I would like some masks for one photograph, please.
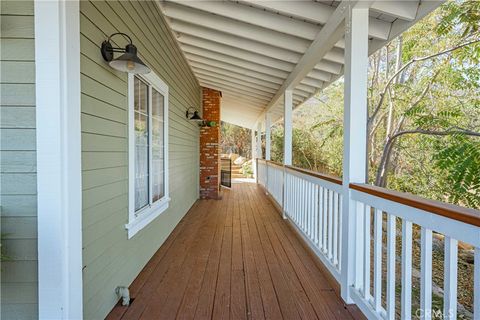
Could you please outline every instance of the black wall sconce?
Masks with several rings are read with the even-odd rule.
[[[198,122],[200,123],[204,121],[199,115],[197,109],[196,111],[193,107],[189,107],[186,111],[186,118],[190,121]]]
[[[214,127],[218,124],[214,121],[208,121],[203,119],[199,116],[198,112],[195,108],[191,107],[189,107],[186,111],[186,119],[193,122],[197,122],[201,127]]]
[[[110,35],[107,40],[102,43],[101,48],[101,53],[105,61],[109,62],[109,65],[113,68],[119,71],[136,74],[146,74],[151,71],[141,59],[137,55],[137,50],[136,46],[134,46],[130,37],[124,33],[115,33]],[[130,41],[123,50],[123,48],[113,47],[110,41],[111,38],[117,35],[122,35]],[[114,59],[114,52],[123,53],[120,57]]]

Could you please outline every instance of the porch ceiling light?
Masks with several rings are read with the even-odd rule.
[[[199,115],[197,110],[196,110],[192,107],[191,107],[187,109],[186,114],[186,118],[191,121],[198,122],[202,122],[204,121]]]
[[[119,71],[124,72],[136,74],[148,74],[151,70],[146,65],[137,55],[137,48],[133,44],[131,38],[127,35],[123,33],[115,33],[110,35],[107,40],[102,43],[101,48],[101,52],[104,60],[108,62],[111,67]],[[129,40],[129,44],[126,45],[125,49],[112,46],[110,39],[116,35],[122,35]],[[114,59],[114,52],[124,53],[119,57]]]

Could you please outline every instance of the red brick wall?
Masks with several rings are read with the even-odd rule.
[[[218,125],[214,127],[209,127],[205,126],[200,129],[200,198],[205,199],[219,199],[220,173],[220,115],[221,93],[222,92],[207,88],[202,88],[203,119],[209,121],[215,121]]]

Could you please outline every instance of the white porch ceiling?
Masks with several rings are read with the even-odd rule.
[[[223,121],[251,128],[266,110],[272,112],[274,121],[282,116],[282,98],[284,90],[293,90],[294,107],[298,106],[318,91],[326,87],[343,73],[344,47],[343,8],[346,2],[328,0],[316,1],[299,0],[255,1],[251,0],[235,1],[201,1],[169,0],[160,2],[160,6],[201,86],[219,90],[223,93],[221,117]],[[440,5],[442,1],[424,1],[412,0],[390,1],[369,1],[370,7],[369,36],[371,53],[382,46]]]

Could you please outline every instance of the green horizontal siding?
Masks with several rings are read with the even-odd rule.
[[[185,120],[185,110],[191,106],[200,108],[201,102],[200,88],[164,20],[156,3],[152,1],[81,1],[81,71],[82,133],[83,243],[84,318],[89,319],[99,319],[106,316],[117,300],[114,290],[116,286],[130,284],[198,197],[198,146],[199,130],[197,126]],[[129,240],[124,226],[128,221],[128,142],[127,75],[110,68],[100,55],[100,44],[109,35],[116,32],[124,32],[131,36],[142,58],[169,87],[169,182],[171,202],[168,210]],[[122,37],[114,38],[118,46],[125,46]]]
[[[33,1],[1,1],[0,6],[0,161],[0,221],[2,240],[2,252],[10,258],[1,264],[1,311],[0,318],[14,320],[38,318],[37,227],[36,178],[35,86],[34,41],[34,30]]]

